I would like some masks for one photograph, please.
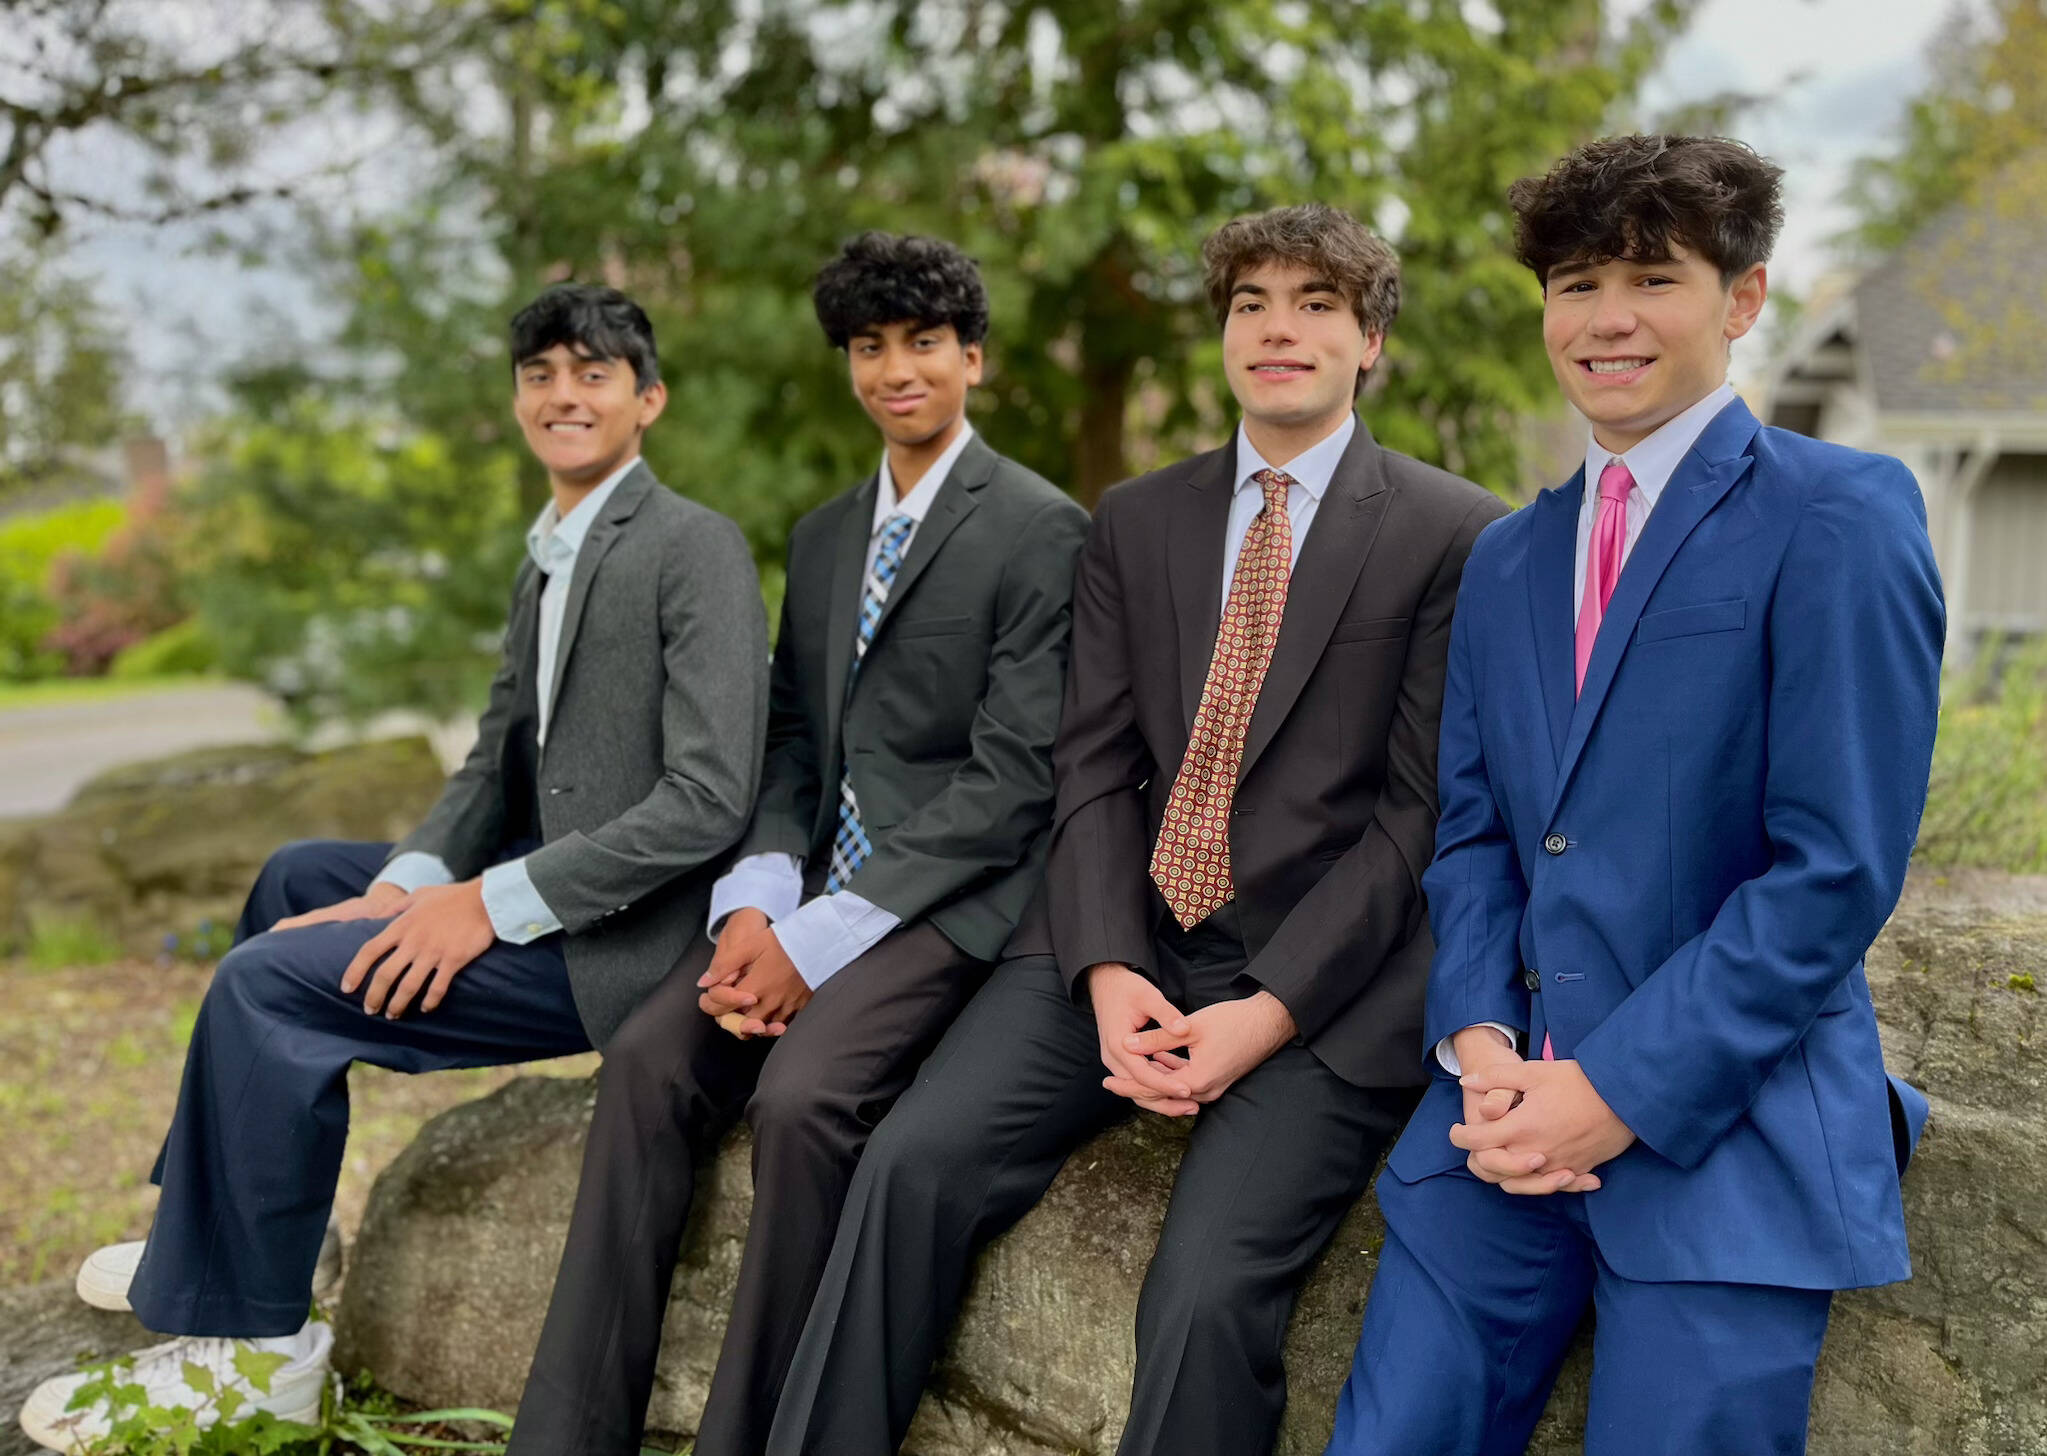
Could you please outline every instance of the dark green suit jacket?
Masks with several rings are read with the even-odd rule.
[[[769,728],[761,794],[740,853],[788,852],[816,871],[827,864],[837,820],[841,766],[847,762],[873,852],[845,888],[910,924],[927,918],[964,952],[994,960],[1040,880],[1052,801],[1050,760],[1067,664],[1073,574],[1088,520],[1081,506],[1040,477],[996,453],[976,435],[962,452],[912,541],[850,695],[846,692],[878,484],[876,476],[803,517],[790,536],[786,593],[771,677]]]

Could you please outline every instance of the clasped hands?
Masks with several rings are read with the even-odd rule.
[[[272,930],[287,930],[343,921],[389,917],[389,923],[361,946],[345,970],[339,986],[344,995],[352,995],[368,980],[363,1002],[366,1013],[397,1020],[417,998],[421,1013],[433,1011],[444,999],[457,974],[490,947],[498,937],[482,898],[481,880],[471,879],[460,883],[422,887],[408,893],[392,883],[373,883],[365,893],[324,908],[277,921]]]
[[[1495,1029],[1477,1025],[1457,1034],[1453,1044],[1462,1072],[1464,1120],[1450,1128],[1450,1142],[1468,1153],[1466,1165],[1473,1175],[1512,1194],[1541,1196],[1560,1192],[1591,1193],[1602,1185],[1594,1170],[1632,1145],[1636,1137],[1604,1101],[1575,1060],[1523,1060]]]
[[[1108,1073],[1102,1086],[1147,1110],[1169,1116],[1192,1116],[1293,1037],[1295,1028],[1291,1015],[1279,1000],[1263,990],[1241,999],[1221,1002],[1192,1013],[1181,1014],[1148,978],[1119,963],[1100,963],[1088,969],[1087,983],[1097,1022],[1100,1056]]]
[[[785,1034],[788,1024],[814,995],[783,949],[764,912],[754,908],[735,910],[724,922],[709,968],[698,978],[700,1008],[741,1039]]]

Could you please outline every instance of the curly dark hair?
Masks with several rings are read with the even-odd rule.
[[[1202,245],[1207,294],[1219,325],[1226,321],[1234,288],[1242,275],[1268,264],[1279,263],[1308,268],[1333,283],[1352,308],[1364,332],[1384,334],[1390,330],[1401,303],[1400,263],[1393,249],[1356,218],[1332,206],[1312,202],[1234,218],[1211,233]]]
[[[1726,283],[1770,256],[1784,217],[1779,190],[1783,170],[1740,141],[1714,137],[1632,135],[1599,139],[1573,151],[1540,176],[1513,182],[1507,196],[1516,216],[1516,256],[1546,284],[1550,270],[1567,263],[1600,264],[1619,258],[1650,262],[1669,259],[1678,246],[1713,263]]]
[[[820,269],[812,291],[817,317],[833,347],[844,349],[853,335],[895,322],[923,327],[951,325],[963,345],[983,342],[990,322],[987,294],[974,261],[953,244],[937,238],[870,231],[846,240],[838,254]]]
[[[644,311],[630,297],[611,287],[580,283],[559,283],[546,289],[514,316],[509,329],[513,369],[560,344],[582,357],[604,361],[623,360],[633,368],[637,390],[643,392],[661,381],[653,326]]]

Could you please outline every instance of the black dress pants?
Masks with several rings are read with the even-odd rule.
[[[1069,997],[1053,958],[1044,955],[1007,961],[960,1017],[869,1145],[850,1189],[835,1245],[786,1381],[768,1456],[891,1456],[899,1449],[965,1291],[977,1251],[1032,1207],[1077,1145],[1135,1108],[1105,1089],[1093,1014]],[[1285,1404],[1282,1339],[1300,1284],[1415,1103],[1415,1090],[1355,1088],[1298,1043],[1285,1046],[1198,1113],[1137,1309],[1135,1378],[1119,1456],[1254,1456],[1271,1448]],[[1184,1012],[1245,994],[1244,954],[1228,909],[1190,932],[1161,939],[1159,985]]]
[[[348,1069],[358,1061],[402,1072],[499,1065],[573,1054],[590,1048],[571,993],[560,933],[521,946],[497,941],[455,977],[442,1004],[429,1013],[414,1008],[397,1020],[364,1014],[362,990],[344,996],[338,985],[351,959],[390,920],[364,919],[275,931],[276,921],[363,893],[386,860],[388,844],[301,840],[270,856],[249,896],[232,948],[215,969],[188,1047],[176,1111],[151,1178],[163,1190],[129,1298],[139,1322],[160,1334],[245,1337],[289,1335],[307,1319],[312,1281],[344,1153],[349,1118]]]
[[[985,978],[987,968],[926,923],[895,931],[828,980],[780,1038],[738,1041],[699,1009],[697,982],[714,949],[702,939],[631,1017],[606,1049],[578,1194],[554,1291],[507,1456],[638,1456],[674,1270],[700,1165],[743,1111],[753,1133],[754,1199],[731,1316],[694,1447],[696,1456],[756,1456],[763,1448],[788,1364],[831,1245],[847,1185],[871,1132],[948,1023]]]

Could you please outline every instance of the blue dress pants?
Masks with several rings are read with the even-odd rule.
[[[1587,1456],[1795,1456],[1804,1451],[1812,1382],[1829,1310],[1831,1291],[1717,1283],[1647,1282],[1623,1278],[1602,1259],[1587,1226],[1583,1194],[1517,1198],[1459,1169],[1410,1184],[1384,1172],[1376,1185],[1388,1232],[1370,1295],[1353,1370],[1342,1393],[1327,1456],[1521,1456],[1549,1396],[1559,1366],[1589,1304],[1594,1314],[1594,1366],[1584,1447]]]
[[[267,861],[250,895],[232,948],[215,970],[190,1040],[176,1112],[152,1177],[162,1194],[129,1300],[144,1327],[163,1334],[251,1337],[287,1335],[305,1323],[312,1280],[342,1160],[349,1116],[347,1071],[357,1061],[404,1072],[499,1065],[560,1056],[590,1049],[570,992],[559,933],[520,947],[499,941],[457,975],[439,1008],[394,1020],[364,1012],[361,993],[342,995],[340,977],[360,947],[390,921],[370,918],[273,932],[275,921],[362,893],[383,866],[389,845],[306,840],[285,846]]]

